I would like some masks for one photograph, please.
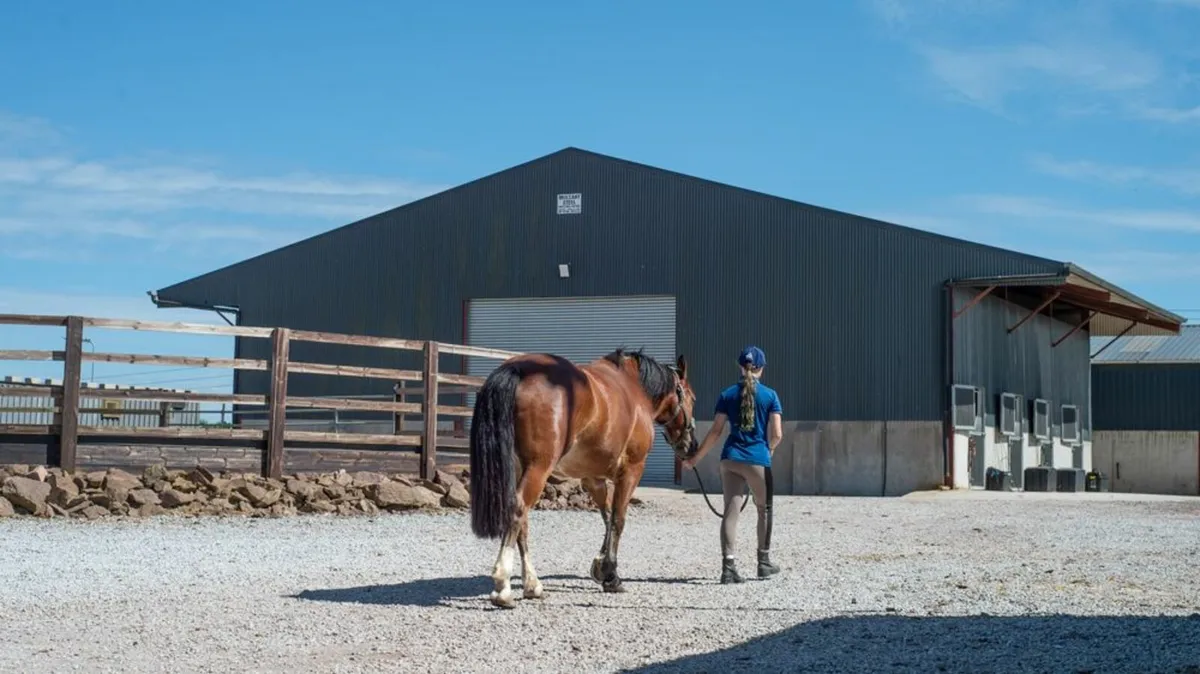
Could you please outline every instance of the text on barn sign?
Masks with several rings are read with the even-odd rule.
[[[557,194],[557,214],[579,214],[582,210],[582,193],[569,193],[567,194]]]

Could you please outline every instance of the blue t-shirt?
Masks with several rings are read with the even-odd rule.
[[[731,460],[770,467],[771,457],[767,442],[767,432],[769,415],[773,413],[782,413],[781,403],[775,390],[758,381],[756,388],[755,421],[753,429],[745,432],[740,426],[742,382],[739,382],[722,391],[715,406],[715,413],[724,413],[728,418],[729,431],[721,455],[721,460]]]

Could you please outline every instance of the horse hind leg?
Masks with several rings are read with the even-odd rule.
[[[517,481],[516,496],[516,506],[501,541],[497,557],[493,567],[491,576],[495,587],[490,595],[491,602],[496,606],[502,608],[515,608],[515,603],[511,580],[514,570],[514,557],[520,537],[524,511],[521,487],[527,469],[518,461],[515,466],[515,477]]]
[[[491,574],[494,584],[494,589],[490,596],[491,603],[502,608],[515,608],[511,583],[513,569],[514,543],[517,539],[520,527],[514,523],[503,536],[498,555]]]
[[[523,596],[528,599],[541,599],[545,592],[534,566],[529,544],[529,516],[542,494],[552,468],[550,461],[539,461],[527,467],[519,483],[518,492],[520,498],[514,529],[517,533],[516,540],[522,563],[522,574]]]
[[[529,512],[527,509],[521,521],[520,532],[517,538],[517,542],[522,561],[522,574],[523,596],[528,599],[541,599],[544,595],[544,588],[538,577],[532,561],[528,543],[529,527]]]

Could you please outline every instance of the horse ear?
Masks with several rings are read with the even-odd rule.
[[[687,373],[687,365],[685,357],[681,353],[677,359],[676,365],[681,377],[686,379]]]

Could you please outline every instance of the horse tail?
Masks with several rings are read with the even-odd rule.
[[[472,530],[477,537],[494,539],[505,535],[512,524],[516,509],[515,464],[516,458],[514,409],[517,389],[521,376],[518,366],[512,363],[504,363],[491,373],[478,393],[475,401],[470,434],[470,505]]]

